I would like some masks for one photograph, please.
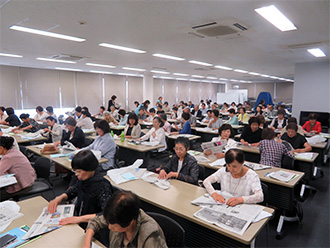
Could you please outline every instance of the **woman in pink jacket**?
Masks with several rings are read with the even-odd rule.
[[[6,200],[16,195],[26,193],[32,189],[32,185],[36,178],[36,174],[29,161],[19,150],[13,148],[13,144],[14,140],[12,137],[8,137],[0,136],[0,155],[2,155],[2,159],[0,161],[0,175],[9,174],[15,174],[16,179],[17,183],[0,189],[0,201]]]

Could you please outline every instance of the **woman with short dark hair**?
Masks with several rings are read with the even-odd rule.
[[[46,119],[48,115],[49,114],[45,113],[43,107],[39,106],[37,106],[36,109],[37,114],[34,117],[34,119],[35,121],[46,122]]]
[[[2,124],[9,125],[13,127],[16,126],[20,126],[21,124],[20,120],[19,119],[14,113],[14,109],[11,107],[9,107],[5,109],[8,116],[5,120],[0,122],[0,124]]]
[[[82,148],[85,146],[85,135],[81,128],[76,126],[77,122],[76,121],[73,117],[69,117],[65,120],[64,124],[66,128],[69,131],[65,131],[63,134],[61,141],[55,143],[55,146],[57,146],[60,142],[62,146],[63,145],[65,144],[65,141],[67,141],[73,144],[75,147]]]
[[[14,132],[19,130],[29,132],[35,133],[36,132],[40,129],[39,124],[33,119],[29,117],[29,114],[22,114],[21,113],[20,118],[23,122],[20,126],[13,129],[11,130],[14,131]]]
[[[135,139],[140,137],[141,135],[141,127],[139,123],[138,124],[138,119],[137,115],[133,112],[130,112],[127,119],[127,123],[124,130],[124,134],[126,138],[131,138]]]
[[[303,128],[305,134],[311,133],[312,134],[317,134],[321,132],[322,130],[321,123],[317,121],[317,115],[313,113],[312,112],[309,116],[309,120],[305,122],[305,123],[302,128]]]

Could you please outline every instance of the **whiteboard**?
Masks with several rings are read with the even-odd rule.
[[[239,95],[236,91],[236,93],[217,93],[217,103],[222,104],[225,102],[229,104],[229,105],[233,102],[237,103],[239,99]]]
[[[248,99],[248,90],[246,89],[239,89],[237,90],[227,90],[227,92],[232,93],[237,93],[239,94],[237,102],[235,102],[236,104],[241,103],[243,104],[245,100],[246,102]]]

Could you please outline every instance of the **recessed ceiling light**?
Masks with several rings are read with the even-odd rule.
[[[254,72],[248,72],[248,74],[253,75],[260,76],[261,74]]]
[[[228,67],[224,66],[216,65],[218,66],[213,66],[216,68],[226,70],[233,70],[233,68]]]
[[[146,51],[141,50],[133,48],[129,48],[127,47],[121,46],[105,43],[100,43],[99,46],[108,47],[106,48],[111,48],[119,50],[131,52],[138,53],[146,53]]]
[[[55,67],[55,69],[60,70],[73,71],[82,71],[84,70],[78,69],[69,68]]]
[[[313,55],[313,56],[318,57],[325,57],[326,55],[322,50],[318,48],[313,48],[315,49],[308,49],[307,51]]]
[[[163,58],[174,60],[181,61],[186,60],[183,58],[178,57],[167,55],[161,54],[155,53],[157,54],[153,54],[153,56]]]
[[[143,72],[147,70],[143,69],[135,68],[127,67],[122,67],[122,69],[127,70],[138,71]]]
[[[94,73],[107,74],[115,74],[113,72],[101,71],[94,70],[90,70],[90,72]]]
[[[46,61],[52,62],[67,63],[73,64],[77,63],[73,61],[61,60],[47,58],[43,58],[39,57],[40,58],[36,58],[37,60]]]
[[[30,28],[14,25],[10,27],[9,28],[13,30],[25,32],[39,35],[51,37],[56,38],[73,41],[80,42],[82,42],[86,40],[86,39],[70,36],[56,33],[45,31]]]
[[[116,68],[116,66],[108,65],[100,64],[90,63],[86,63],[86,65],[91,66],[101,67],[110,68]]]
[[[276,27],[282,31],[288,31],[295,30],[297,29],[291,21],[275,6],[273,5],[268,6],[256,9],[254,10],[259,14]]]
[[[190,76],[188,74],[180,73],[173,73],[173,75],[180,76]]]
[[[212,66],[212,64],[198,61],[192,60],[190,60],[189,63],[190,63],[206,66]]]
[[[153,70],[149,71],[153,73],[165,74],[169,74],[169,72],[163,71]]]
[[[217,78],[218,77],[209,76],[205,78],[208,78],[206,79],[216,80]]]
[[[248,73],[248,71],[238,69],[234,69],[235,72],[244,73]]]
[[[191,75],[191,77],[198,78],[206,78],[204,76],[196,75]]]
[[[24,56],[12,54],[2,53],[0,53],[0,56],[12,57],[21,58]]]

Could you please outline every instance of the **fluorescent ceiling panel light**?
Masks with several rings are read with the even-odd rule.
[[[86,41],[86,39],[70,36],[56,33],[45,31],[40,30],[36,29],[29,28],[15,25],[14,25],[9,28],[13,30],[20,31],[35,34],[45,36],[56,38],[73,41],[77,42],[81,42]]]
[[[269,77],[273,79],[278,79],[278,77],[272,76]]]
[[[90,72],[94,73],[107,74],[115,74],[112,72],[102,71],[90,70]]]
[[[239,80],[231,79],[229,80],[232,82],[239,82]]]
[[[0,56],[13,57],[17,58],[21,58],[24,56],[12,54],[0,53]]]
[[[248,72],[248,74],[258,76],[262,75],[261,74],[254,72]]]
[[[141,75],[136,74],[122,73],[116,73],[119,75],[128,76],[141,77],[143,76]]]
[[[214,67],[216,68],[226,70],[233,70],[233,68],[222,66],[218,65]]]
[[[165,74],[169,74],[169,72],[163,71],[153,70],[149,71],[153,73]]]
[[[196,79],[191,79],[188,81],[199,82],[201,81]]]
[[[216,77],[209,76],[205,78],[208,78],[206,79],[216,80],[218,78]]]
[[[180,73],[173,73],[173,75],[180,76],[190,76],[188,74]]]
[[[100,43],[99,46],[108,47],[106,48],[111,48],[119,50],[131,52],[138,53],[146,53],[146,51],[141,50],[132,48],[128,48],[128,47],[121,46],[105,43]]]
[[[157,54],[153,54],[153,56],[162,58],[174,60],[178,61],[182,61],[186,59],[178,57],[167,55],[161,54],[155,53]]]
[[[74,64],[77,63],[73,61],[61,60],[46,58],[42,58],[40,57],[35,59],[43,61],[55,62],[64,63]]]
[[[219,80],[229,81],[228,80],[230,79],[223,78],[219,78]]]
[[[172,80],[174,78],[170,77],[167,77],[161,76],[158,78],[163,79],[168,79]]]
[[[101,67],[110,68],[116,68],[116,66],[108,65],[100,64],[90,63],[86,63],[86,65],[91,66]]]
[[[209,80],[202,80],[202,82],[211,83],[211,81]]]
[[[191,77],[198,78],[204,78],[204,76],[196,75],[191,75]]]
[[[122,69],[127,70],[138,71],[143,72],[147,70],[143,69],[135,68],[127,67],[122,67]]]
[[[288,31],[295,30],[297,29],[291,21],[275,6],[273,5],[268,6],[260,8],[254,10],[259,14],[276,27],[282,31]]]
[[[192,60],[190,60],[189,63],[190,63],[206,66],[212,66],[212,64],[198,61]]]
[[[175,78],[176,80],[181,81],[187,81],[189,79],[183,78]]]
[[[268,78],[272,77],[271,76],[264,74],[259,75],[262,77]]]
[[[248,73],[248,71],[238,69],[234,69],[235,72],[244,73]]]
[[[326,55],[321,49],[317,48],[312,48],[314,49],[308,49],[307,51],[313,55],[313,56],[318,57],[325,57]]]
[[[66,68],[59,67],[55,67],[55,69],[60,70],[73,71],[83,71],[80,69]]]

